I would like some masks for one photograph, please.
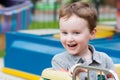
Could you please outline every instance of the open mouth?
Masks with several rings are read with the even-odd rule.
[[[76,44],[66,44],[70,47],[76,47],[78,45]]]

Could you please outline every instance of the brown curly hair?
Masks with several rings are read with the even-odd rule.
[[[67,19],[74,14],[75,15],[86,20],[88,23],[88,27],[89,25],[90,32],[96,27],[97,21],[97,12],[95,8],[91,5],[89,3],[81,2],[74,2],[74,3],[66,5],[61,7],[59,13],[59,19],[64,17],[65,18]]]

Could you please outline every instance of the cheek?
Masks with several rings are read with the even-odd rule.
[[[89,36],[80,36],[75,39],[78,43],[84,43],[89,41]]]
[[[66,39],[65,41],[65,36],[64,38],[61,34],[60,37],[60,41],[63,43],[65,43]]]
[[[64,38],[60,38],[60,42],[61,42],[64,48],[65,48],[66,44],[66,40]]]

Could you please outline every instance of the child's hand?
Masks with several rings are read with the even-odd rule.
[[[77,64],[72,67],[70,68],[72,69],[69,69],[68,73],[71,77],[73,74],[73,70],[74,70],[76,66],[77,66],[81,64]],[[76,73],[78,75],[82,72],[87,72],[87,69],[80,68]]]

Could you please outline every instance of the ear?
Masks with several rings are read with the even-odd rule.
[[[95,27],[90,34],[90,40],[94,39],[96,34],[97,30]]]

